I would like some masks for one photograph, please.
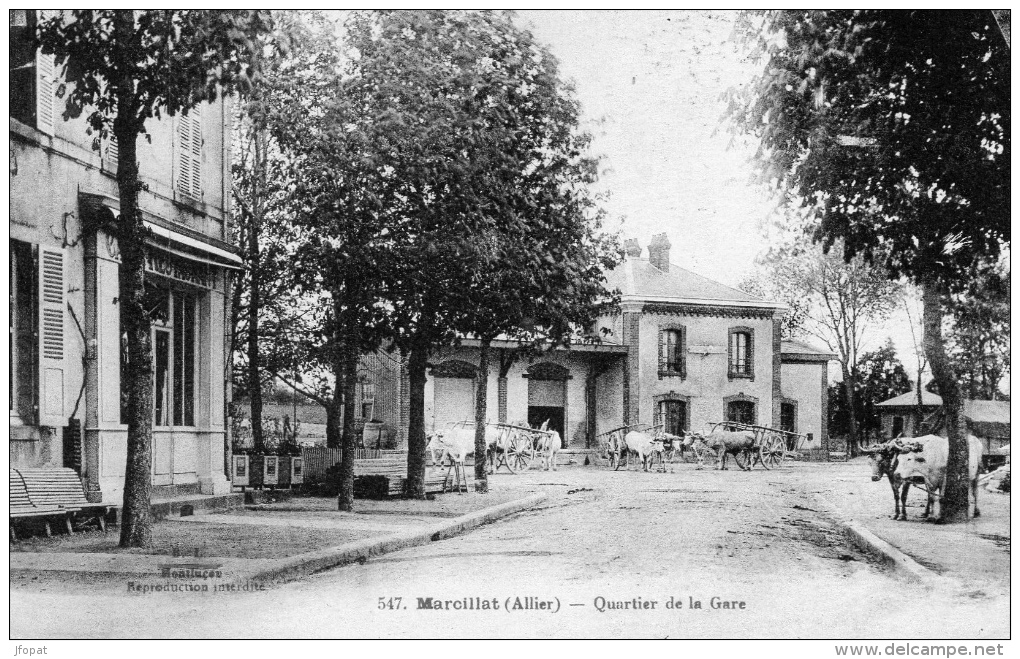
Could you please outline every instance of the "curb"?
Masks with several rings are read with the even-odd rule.
[[[363,560],[375,556],[452,537],[465,531],[530,508],[546,500],[547,494],[539,493],[521,499],[500,504],[455,518],[449,522],[434,524],[421,529],[399,533],[381,538],[361,540],[330,548],[308,552],[276,561],[273,566],[246,574],[236,574],[234,582],[282,583],[309,574]]]
[[[859,548],[877,557],[891,566],[907,579],[931,589],[942,588],[952,585],[947,579],[920,564],[899,549],[882,539],[862,524],[849,517],[823,495],[815,493],[815,499],[828,510],[832,519],[841,529],[850,542]]]

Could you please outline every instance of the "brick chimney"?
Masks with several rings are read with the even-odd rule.
[[[653,236],[648,248],[649,254],[649,260],[652,265],[663,272],[668,272],[670,266],[669,259],[671,246],[665,233],[661,233]]]
[[[639,258],[643,250],[636,239],[628,239],[624,241],[624,247],[627,257],[632,258]]]

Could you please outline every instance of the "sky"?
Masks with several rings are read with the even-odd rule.
[[[730,38],[736,11],[557,11],[519,10],[517,19],[558,57],[562,77],[573,81],[584,112],[584,127],[594,135],[593,151],[603,158],[598,191],[611,193],[604,205],[610,216],[606,229],[621,230],[623,238],[636,238],[645,249],[652,235],[665,232],[671,244],[671,263],[734,287],[753,270],[755,257],[767,247],[764,234],[776,203],[750,182],[753,169],[748,159],[755,146],[742,139],[731,145],[731,135],[720,122],[725,105],[720,96],[730,87],[748,81],[755,71]],[[866,338],[865,350],[877,349],[890,337],[910,377],[917,375],[909,321],[901,306],[888,321],[873,328]],[[808,342],[823,347],[815,338]]]

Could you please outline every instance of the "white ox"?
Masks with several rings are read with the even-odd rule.
[[[447,472],[447,480],[451,469],[455,469],[456,486],[459,492],[461,478],[463,477],[465,492],[467,488],[467,478],[464,469],[464,462],[466,457],[475,453],[475,427],[454,427],[433,432],[429,437],[426,449],[432,455],[433,463],[437,464],[444,461],[449,457],[451,462],[450,467]],[[485,426],[485,439],[487,448],[491,450],[496,448],[499,442],[499,430],[492,426]],[[444,478],[444,491],[446,486],[446,482]]]
[[[535,434],[532,445],[532,455],[537,455],[544,463],[544,470],[556,470],[556,456],[562,445],[561,437],[558,431],[552,430],[543,430]]]
[[[653,454],[662,451],[662,440],[657,438],[651,433],[639,431],[629,431],[624,438],[624,446],[621,447],[621,455],[627,455],[628,459],[631,454],[636,455],[641,462],[643,471],[648,471]]]
[[[921,444],[921,449],[917,451],[900,453],[895,471],[895,478],[902,483],[923,483],[928,490],[928,500],[923,517],[931,515],[936,491],[938,491],[941,511],[941,500],[944,495],[948,456],[948,439],[937,435],[929,435],[910,440]],[[982,445],[976,437],[969,435],[967,439],[969,452],[968,461],[969,471],[968,475],[974,506],[974,517],[980,516],[980,512],[977,505],[977,472],[982,453]],[[907,486],[901,492],[902,500],[903,519],[907,518],[905,512]]]

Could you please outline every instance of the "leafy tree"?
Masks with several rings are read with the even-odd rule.
[[[790,340],[798,338],[804,334],[804,325],[808,319],[808,305],[806,300],[799,296],[788,296],[785,288],[772,278],[772,273],[759,262],[757,270],[743,279],[737,286],[740,290],[767,300],[781,301],[786,304],[789,310],[781,319],[781,339]]]
[[[858,367],[858,379],[854,382],[853,407],[851,407],[846,380],[829,386],[829,430],[835,434],[849,434],[851,426],[851,409],[853,409],[854,425],[863,441],[880,433],[881,421],[879,403],[911,390],[912,381],[897,357],[892,343],[889,339],[883,347],[863,354]]]
[[[119,148],[118,184],[120,211],[116,232],[121,256],[119,301],[125,326],[129,362],[124,374],[127,399],[127,460],[120,546],[144,546],[150,543],[151,446],[153,414],[151,346],[150,341],[151,320],[143,300],[145,287],[145,230],[138,207],[138,196],[142,186],[138,178],[137,139],[146,133],[147,122],[187,111],[203,101],[214,101],[223,89],[236,85],[244,87],[257,72],[251,63],[257,35],[268,30],[271,17],[262,11],[140,10],[73,10],[40,22],[37,37],[44,53],[52,54],[68,85],[61,84],[57,92],[66,96],[64,120],[80,117],[85,112],[89,128],[103,136],[115,135]]]
[[[308,345],[312,360],[329,368],[335,387],[329,419],[337,419],[338,404],[343,401],[339,509],[353,509],[353,461],[356,444],[354,403],[358,361],[362,354],[378,348],[385,336],[384,307],[378,303],[380,272],[390,266],[388,247],[395,241],[393,211],[403,180],[392,163],[392,152],[417,137],[419,117],[391,98],[390,60],[373,56],[375,15],[355,14],[346,23],[345,54],[338,48],[335,33],[299,63],[288,67],[288,78],[275,88],[270,129],[291,160],[294,183],[288,197],[295,231],[295,244],[290,264],[292,286],[307,295],[321,295],[325,307],[318,333]]]
[[[834,253],[826,253],[818,246],[810,243],[805,234],[794,234],[788,242],[772,248],[761,260],[761,264],[782,300],[794,309],[801,309],[803,313],[800,331],[819,340],[833,352],[840,364],[843,383],[860,383],[860,370],[869,332],[880,322],[886,320],[899,298],[899,286],[889,279],[880,266],[869,264],[860,256],[845,261]],[[849,453],[855,455],[864,429],[859,427],[860,413],[845,416]],[[858,386],[845,386],[840,390],[847,398],[847,410],[859,410]]]
[[[981,266],[970,279],[970,286],[963,293],[951,296],[948,304],[950,315],[947,337],[947,352],[954,371],[959,377],[962,393],[966,398],[982,400],[1004,399],[998,386],[1010,371],[1010,286],[1008,274],[996,265]]]
[[[816,238],[828,249],[840,239],[847,259],[856,254],[883,261],[892,278],[905,277],[922,288],[925,350],[946,411],[950,448],[941,521],[965,520],[968,511],[967,444],[961,422],[961,396],[956,374],[946,352],[942,332],[947,296],[965,287],[976,264],[995,259],[1010,239],[1010,67],[1008,43],[989,11],[785,11],[742,15],[742,28],[765,67],[748,89],[733,92],[729,114],[739,129],[761,138],[759,160],[764,181],[777,181],[787,204],[809,209],[817,220]]]
[[[270,128],[280,113],[280,103],[304,100],[294,85],[304,83],[311,72],[331,72],[335,65],[335,33],[332,24],[320,12],[274,12],[274,32],[262,36],[257,54],[262,74],[239,98],[234,129],[233,195],[236,242],[243,247],[244,272],[235,285],[233,311],[234,324],[233,345],[239,372],[247,376],[240,386],[247,394],[253,420],[261,417],[263,388],[279,377],[290,383],[314,361],[308,319],[315,314],[315,301],[295,293],[292,263],[297,236],[290,220],[294,212],[290,204],[291,192],[298,183],[292,156],[284,151]],[[253,424],[253,442],[257,451],[262,449],[261,424]],[[339,446],[335,425],[331,423],[326,436]]]

